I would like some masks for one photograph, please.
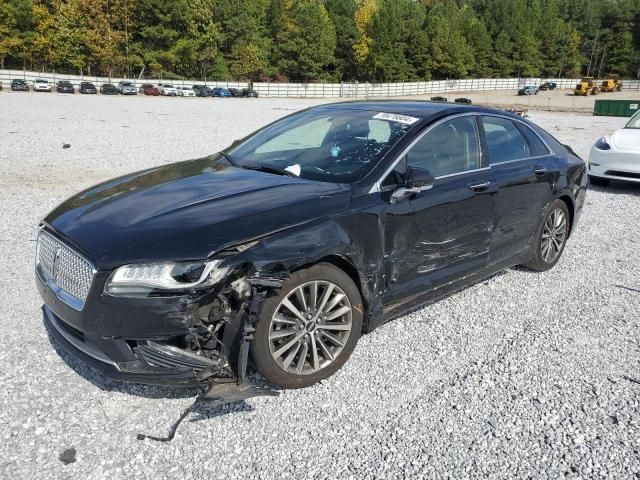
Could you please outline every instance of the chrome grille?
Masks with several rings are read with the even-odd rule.
[[[69,247],[48,233],[41,231],[38,237],[36,260],[36,264],[46,276],[48,281],[53,282],[58,289],[76,299],[83,305],[92,284],[94,271],[92,265],[84,258]],[[64,301],[64,296],[56,292]]]

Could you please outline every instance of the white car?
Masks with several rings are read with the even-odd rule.
[[[185,86],[181,86],[183,87],[177,87],[178,93],[178,95],[188,97],[195,97],[195,92],[191,87]]]
[[[33,91],[39,91],[50,92],[52,91],[52,87],[48,80],[44,79],[35,79],[33,87]]]
[[[611,180],[619,180],[640,183],[640,109],[631,118],[624,128],[618,130],[611,135],[602,137],[592,146],[589,156],[589,176],[593,184],[603,184]]]
[[[159,90],[161,95],[166,96],[177,96],[178,92],[176,88],[173,85],[169,84],[160,84],[158,87]]]

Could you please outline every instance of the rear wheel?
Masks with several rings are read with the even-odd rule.
[[[569,212],[566,203],[561,200],[556,200],[548,207],[536,234],[534,249],[534,256],[525,266],[537,271],[545,271],[551,269],[559,260],[564,250],[569,233]]]
[[[285,388],[299,388],[312,385],[330,376],[343,366],[353,351],[360,336],[362,328],[362,300],[358,289],[349,276],[331,264],[322,263],[293,273],[275,295],[266,299],[263,305],[253,344],[253,356],[257,369],[268,381]]]

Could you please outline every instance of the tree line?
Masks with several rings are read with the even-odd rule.
[[[0,67],[6,67],[108,76],[293,81],[402,81],[478,77],[573,77],[613,73],[640,79],[640,0],[2,0],[0,7]]]

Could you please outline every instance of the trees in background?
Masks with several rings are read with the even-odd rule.
[[[0,67],[9,66],[115,76],[145,76],[294,81],[407,81],[427,79],[504,76],[573,76],[618,73],[624,76],[640,76],[640,0],[3,0],[0,4]]]

